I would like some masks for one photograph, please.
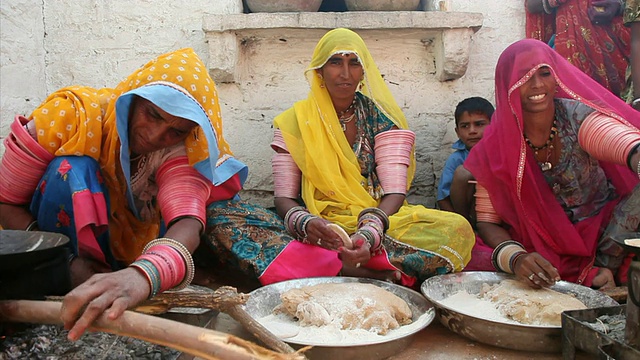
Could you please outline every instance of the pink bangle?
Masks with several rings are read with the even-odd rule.
[[[406,194],[407,188],[407,169],[411,162],[411,157],[415,140],[415,133],[409,130],[390,130],[377,134],[374,139],[375,144],[374,149],[376,164],[376,171],[384,194],[397,193],[402,194]]]
[[[211,193],[212,184],[195,169],[188,164],[188,160],[186,156],[181,156],[164,162],[156,172],[156,176],[158,187],[158,201],[162,215],[167,224],[171,224],[174,220],[184,217],[192,217],[201,222],[203,232],[206,224],[206,205]]]
[[[300,191],[301,172],[291,155],[288,153],[275,153],[272,158],[272,167],[274,186],[274,196],[294,199],[298,198]]]
[[[622,123],[617,120],[598,112],[594,112],[585,118],[578,132],[578,140],[581,147],[592,156],[598,160],[610,162],[620,165],[626,165],[627,157],[640,140],[640,130],[633,128]]]
[[[476,200],[476,206],[475,204],[476,214],[476,218],[478,222],[487,222],[496,224],[500,224],[502,220],[495,210],[493,206],[486,188],[479,184],[476,184],[476,190],[474,196]]]

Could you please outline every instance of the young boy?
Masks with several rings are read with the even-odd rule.
[[[456,211],[451,201],[450,193],[455,171],[461,165],[467,157],[471,148],[482,138],[485,128],[490,122],[491,117],[494,111],[493,105],[488,101],[481,97],[470,97],[460,102],[456,107],[454,115],[455,119],[455,131],[459,139],[451,146],[456,151],[450,155],[445,164],[438,187],[437,196],[437,202],[440,209],[460,213],[460,211]],[[467,217],[469,214],[462,214]]]

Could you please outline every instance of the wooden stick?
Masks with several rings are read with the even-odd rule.
[[[601,290],[601,291],[615,300],[620,303],[626,303],[627,298],[628,290],[627,286],[619,286],[609,289]]]
[[[209,289],[209,291],[184,290],[180,291],[168,291],[158,294],[153,298],[142,302],[132,310],[146,314],[164,314],[169,310],[176,307],[199,308],[218,310],[232,306],[246,303],[249,297],[249,294],[238,293],[234,287],[222,286],[214,291]],[[45,299],[53,301],[62,301],[63,296],[49,296]]]
[[[300,353],[286,354],[280,354],[264,348],[250,342],[231,335],[170,320],[137,313],[130,311],[125,311],[120,317],[114,320],[108,320],[104,314],[95,321],[91,329],[139,339],[175,349],[205,359],[237,359],[241,360],[250,359],[304,359]],[[62,325],[60,315],[62,303],[47,301],[7,300],[0,302],[0,319],[6,321]]]

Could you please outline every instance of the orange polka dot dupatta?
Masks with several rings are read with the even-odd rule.
[[[127,131],[129,106],[134,95],[145,97],[159,89],[164,95],[162,104],[156,104],[173,115],[183,117],[199,123],[185,141],[189,164],[195,168],[215,185],[219,185],[238,173],[242,184],[247,176],[247,166],[235,159],[222,134],[222,122],[216,87],[203,62],[192,49],[182,49],[157,57],[131,74],[114,89],[98,89],[76,86],[61,89],[53,93],[30,116],[36,123],[38,143],[55,156],[74,155],[90,156],[98,161],[109,191],[110,209],[109,227],[112,250],[116,258],[126,262],[136,257],[147,242],[159,235],[160,219],[142,223],[131,211],[126,211],[129,186],[129,155]],[[190,110],[186,111],[184,106],[173,106],[172,102],[191,102]]]

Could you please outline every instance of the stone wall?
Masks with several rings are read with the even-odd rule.
[[[46,1],[3,0],[0,4],[0,137],[6,136],[10,122],[16,113],[27,114],[51,92],[60,87],[75,84],[112,87],[136,68],[160,53],[183,47],[193,47],[205,62],[209,62],[209,52],[203,26],[203,18],[208,14],[237,14],[243,12],[241,0],[192,0],[188,2],[153,0],[135,2],[116,0],[91,0],[76,2],[66,0]],[[442,82],[435,77],[434,51],[427,43],[419,47],[369,30],[362,34],[397,100],[405,112],[411,127],[418,135],[417,153],[418,170],[411,196],[412,201],[432,207],[435,202],[435,188],[443,163],[451,151],[450,146],[456,139],[453,121],[453,110],[458,101],[470,96],[483,96],[493,101],[493,81],[495,64],[500,53],[508,45],[524,36],[524,6],[522,1],[448,0],[449,11],[481,13],[484,17],[482,28],[472,36],[467,73],[460,79]],[[238,82],[218,83],[225,126],[225,135],[239,158],[249,165],[251,174],[243,197],[271,206],[270,143],[272,118],[306,95],[308,89],[302,73],[310,59],[313,47],[325,30],[317,30],[300,41],[284,44],[275,37],[273,42],[246,43],[243,51],[251,65],[241,59],[242,73]]]

